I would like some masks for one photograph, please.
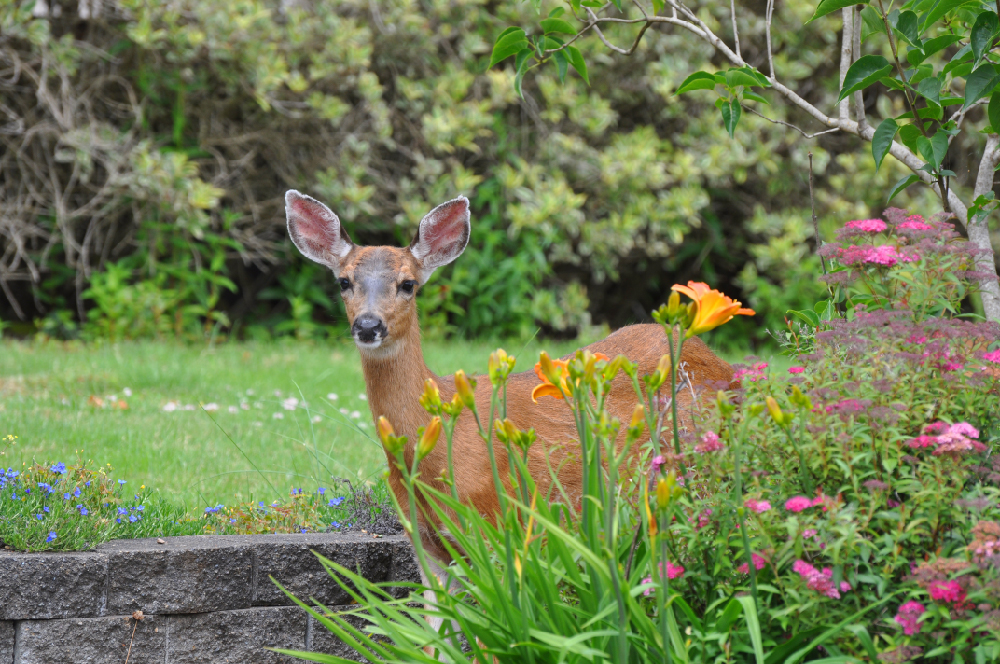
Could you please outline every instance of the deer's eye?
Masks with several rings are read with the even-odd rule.
[[[345,278],[341,278],[339,281],[339,284],[342,291],[345,291],[351,287],[351,283],[349,279]]]
[[[414,288],[418,283],[414,280],[405,280],[400,284],[399,288],[404,292],[409,294],[413,293]]]

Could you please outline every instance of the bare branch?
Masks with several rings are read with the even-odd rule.
[[[742,58],[741,54],[739,38],[736,15],[735,0],[730,0],[731,8],[731,16],[735,50],[737,57]]]
[[[859,7],[855,6],[853,10],[852,41],[851,47],[852,51],[851,60],[852,64],[858,60],[861,56],[861,33],[862,21]],[[855,116],[861,128],[867,124],[862,91],[858,90],[853,94],[855,110]]]
[[[798,132],[806,139],[811,139],[820,135],[838,132],[842,130],[838,127],[813,133],[808,133],[796,126],[792,124],[782,120],[770,118],[758,112],[750,107],[744,106],[743,108],[750,113],[770,122],[776,124],[782,125],[792,129]]]
[[[984,272],[993,277],[980,280],[980,292],[986,317],[991,320],[1000,320],[1000,284],[997,280],[997,274],[986,214],[968,221],[968,212],[964,213],[962,220],[966,224],[969,241],[982,251],[976,258],[977,271]],[[1000,135],[992,133],[987,135],[987,139],[980,165],[973,196],[974,200],[993,191],[995,168],[1000,160]],[[958,212],[953,205],[952,209]]]
[[[840,55],[840,63],[839,78],[840,88],[843,89],[847,73],[852,63],[853,7],[846,7],[842,9],[843,28]],[[849,108],[850,100],[845,98],[838,103],[838,115],[842,122],[850,119]]]
[[[775,76],[771,32],[771,28],[774,6],[774,0],[767,0],[765,20],[766,45],[769,70],[769,77],[773,80]]]

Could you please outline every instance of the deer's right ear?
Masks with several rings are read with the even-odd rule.
[[[333,270],[335,274],[339,273],[341,263],[353,247],[351,240],[341,225],[339,218],[324,204],[295,190],[288,190],[285,195],[287,224],[290,237],[295,245],[304,256]]]
[[[410,247],[411,254],[420,262],[421,272],[419,277],[421,284],[425,283],[436,269],[453,261],[463,252],[468,242],[471,233],[469,202],[463,195],[455,199],[439,205],[422,219]]]

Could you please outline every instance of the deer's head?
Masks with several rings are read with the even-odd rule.
[[[455,260],[465,250],[471,231],[469,203],[465,197],[460,197],[437,206],[421,220],[415,237],[408,248],[381,246],[368,247],[354,244],[342,226],[338,217],[325,204],[291,189],[285,195],[287,224],[292,241],[304,256],[331,269],[338,280],[354,339],[361,352],[376,357],[392,355],[399,349],[398,342],[417,327],[416,293],[436,269]]]

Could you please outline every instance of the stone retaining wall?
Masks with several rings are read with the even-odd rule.
[[[167,537],[161,545],[157,539],[121,540],[110,542],[90,552],[46,553],[0,552],[0,664],[64,664],[72,662],[129,664],[234,663],[298,661],[264,649],[270,647],[311,650],[349,657],[356,655],[286,597],[270,580],[271,575],[302,600],[312,597],[331,608],[347,604],[351,599],[322,568],[312,550],[351,569],[359,569],[371,581],[419,581],[410,543],[403,536],[379,537],[356,534],[305,534],[299,535]],[[137,609],[145,615],[140,622],[131,617]]]

